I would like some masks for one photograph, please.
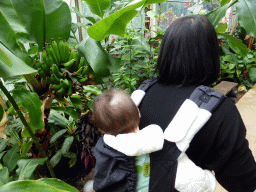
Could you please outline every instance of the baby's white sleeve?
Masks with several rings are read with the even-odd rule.
[[[195,165],[193,161],[191,161],[185,153],[183,153],[179,156],[178,160],[178,164],[175,183],[175,189],[181,192],[214,192],[216,187],[216,179],[212,172],[208,170],[204,170],[201,168]]]

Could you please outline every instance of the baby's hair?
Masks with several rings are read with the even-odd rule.
[[[94,121],[97,128],[101,129],[104,133],[114,135],[132,132],[137,128],[140,120],[138,108],[128,94],[122,91],[114,89],[112,89],[96,97],[93,104],[93,111]]]

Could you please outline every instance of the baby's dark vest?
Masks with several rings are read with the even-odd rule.
[[[182,152],[186,152],[179,149],[183,147],[178,146],[178,141],[180,141],[185,133],[179,134],[176,136],[181,138],[171,138],[169,141],[167,140],[164,141],[164,145],[162,150],[150,154],[150,159],[151,169],[149,187],[149,192],[176,192],[175,185],[176,171],[177,173],[178,158]],[[209,87],[205,86],[198,86],[192,93],[189,98],[189,100],[195,103],[199,107],[197,108],[203,109],[211,113],[215,110],[217,106],[221,103],[226,96],[220,93],[215,91]],[[135,103],[138,107],[146,93],[150,88],[152,86],[157,82],[157,79],[148,80],[144,81],[136,91],[134,91],[131,97]],[[163,156],[169,158],[162,158],[162,154],[166,154]]]

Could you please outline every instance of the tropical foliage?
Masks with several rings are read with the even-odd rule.
[[[88,23],[72,23],[70,8],[63,0],[1,0],[0,5],[0,77],[0,129],[1,133],[0,146],[0,191],[24,191],[40,189],[40,191],[78,191],[73,187],[56,179],[54,171],[63,158],[69,159],[67,169],[72,168],[80,160],[81,146],[80,128],[78,118],[81,114],[86,116],[90,114],[92,101],[95,95],[99,95],[103,91],[112,87],[117,87],[125,90],[130,93],[144,80],[156,76],[155,68],[159,46],[164,32],[158,29],[154,38],[141,28],[135,28],[128,24],[137,14],[150,4],[161,3],[166,0],[141,0],[116,2],[108,0],[85,0],[93,16],[81,15],[76,8],[71,10],[86,19]],[[231,79],[247,86],[256,81],[256,54],[254,50],[249,50],[242,40],[227,32],[227,24],[222,22],[229,7],[236,4],[236,15],[240,26],[249,35],[256,36],[256,2],[252,0],[222,0],[220,7],[207,14],[207,16],[213,24],[220,40],[221,56],[221,69],[220,80]],[[78,27],[83,27],[89,34],[80,42],[76,39],[75,34]],[[42,173],[34,172],[41,167],[48,168],[48,172]],[[85,157],[85,164],[89,164],[89,158]],[[39,177],[54,177],[41,179]],[[88,141],[89,144],[95,141]]]

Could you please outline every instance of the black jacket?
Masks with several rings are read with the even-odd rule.
[[[231,99],[226,98],[214,112],[211,118],[205,125],[196,135],[193,139],[186,153],[191,160],[204,169],[214,170],[218,182],[226,189],[231,192],[253,192],[256,188],[256,164],[251,151],[248,146],[248,142],[245,137],[246,133],[246,129],[239,113],[235,105]],[[157,83],[150,88],[141,103],[139,108],[141,113],[140,127],[145,127],[150,124],[156,124],[165,129],[174,116],[181,105],[190,95],[197,86],[193,86],[177,88],[177,86],[173,85],[164,86]],[[150,159],[152,164],[151,169],[152,175],[150,183],[152,188],[160,183],[166,187],[173,184],[171,183],[164,183],[165,178],[161,178],[162,171],[169,168],[171,166],[160,160],[168,158],[169,152],[171,149],[166,148],[166,149],[158,152],[150,153]]]

